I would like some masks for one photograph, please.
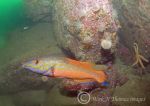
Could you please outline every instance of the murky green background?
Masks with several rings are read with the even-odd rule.
[[[63,54],[57,46],[55,39],[53,37],[54,33],[53,26],[51,23],[37,23],[31,26],[27,24],[30,20],[27,19],[25,13],[24,8],[24,4],[23,0],[0,0],[0,73],[1,71],[5,72],[3,68],[7,67],[11,64],[15,66],[17,62],[22,62],[25,58],[29,58],[38,56],[42,56],[52,54]],[[0,106],[80,106],[75,103],[76,98],[71,98],[64,96],[60,94],[57,86],[53,86],[55,87],[53,88],[47,92],[43,90],[35,90],[20,92],[16,94],[0,95]],[[141,77],[136,76],[132,74],[132,69],[127,67],[127,66],[120,62],[116,62],[117,67],[127,73],[132,80],[128,81],[123,87],[119,88],[116,89],[115,95],[119,96],[136,97],[145,97],[145,93],[149,93],[147,88],[149,85],[149,79],[150,77],[147,75],[143,76],[141,81]],[[24,30],[24,29],[27,25],[28,29],[29,30]],[[136,103],[136,106],[141,106],[141,104]],[[147,106],[145,102],[143,106]],[[125,106],[129,104],[125,104],[121,106]]]
[[[21,0],[0,0],[0,48],[4,47],[6,44],[9,31],[10,31],[16,27],[22,24],[24,19],[24,14],[23,1]]]

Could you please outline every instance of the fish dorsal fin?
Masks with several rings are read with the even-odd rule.
[[[77,67],[81,67],[85,69],[93,69],[94,64],[93,64],[89,62],[84,62],[75,60],[68,58],[66,58],[68,63],[74,65],[79,66]]]

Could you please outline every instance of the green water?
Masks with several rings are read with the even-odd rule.
[[[9,31],[10,31],[18,26],[23,22],[24,18],[23,4],[23,0],[0,0],[0,48],[4,47],[6,44],[8,36]]]

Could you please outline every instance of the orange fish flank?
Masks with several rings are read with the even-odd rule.
[[[55,68],[53,72],[54,72],[54,77],[58,77],[67,78],[80,80],[84,81],[82,80],[88,80],[90,79],[92,81],[96,81],[100,83],[104,82],[106,80],[106,76],[104,72],[103,71],[99,71],[95,70],[92,68],[93,64],[88,62],[82,62],[74,60],[67,58],[66,61],[67,59],[67,63],[61,64],[61,66],[55,66]]]
[[[106,78],[106,74],[102,71],[104,70],[97,70],[92,67],[95,65],[89,62],[83,62],[62,57],[63,58],[57,57],[48,57],[46,58],[41,58],[27,62],[23,64],[23,67],[30,70],[30,71],[34,72],[47,76],[59,78],[63,78],[75,80],[79,82],[84,82],[95,81],[101,83],[105,81],[107,77]]]

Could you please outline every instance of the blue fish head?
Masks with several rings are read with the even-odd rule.
[[[51,75],[52,74],[53,66],[53,65],[49,63],[51,62],[44,60],[46,59],[37,59],[39,60],[35,59],[37,60],[32,60],[24,63],[23,62],[22,67],[30,71],[44,75]]]

